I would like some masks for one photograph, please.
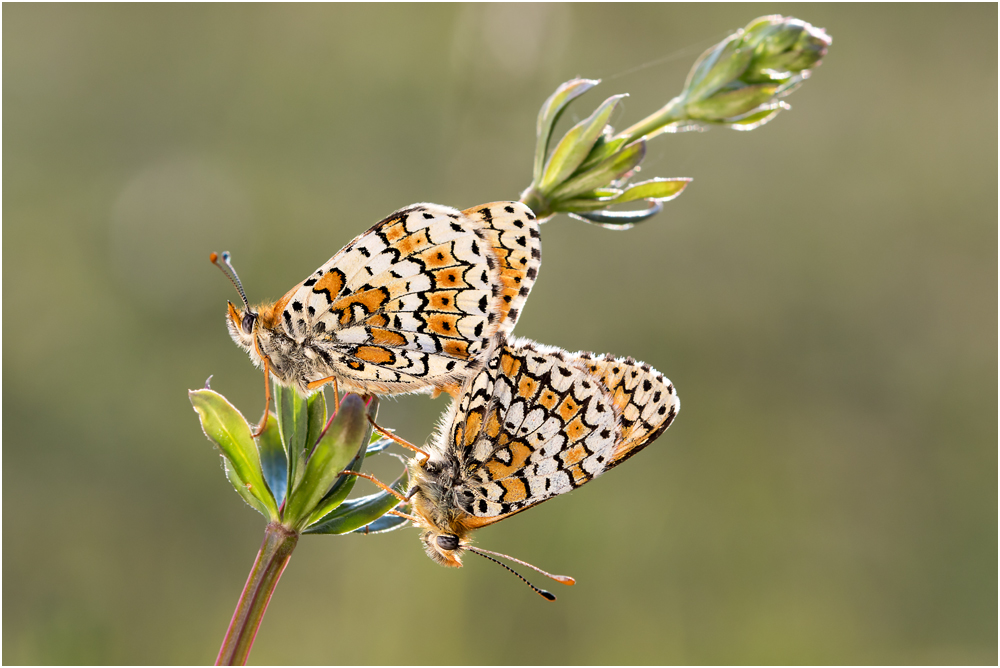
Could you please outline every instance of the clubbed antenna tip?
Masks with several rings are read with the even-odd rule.
[[[230,261],[230,252],[224,251],[221,256],[214,252],[210,253],[210,261],[222,271],[237,289],[246,308],[249,310],[250,306],[245,294],[242,284]]]
[[[534,591],[547,600],[552,601],[556,601],[556,596],[550,592],[540,589],[527,580],[517,572],[505,564],[489,555],[490,554],[505,558],[533,569],[562,584],[571,585],[575,584],[575,580],[571,577],[567,576],[550,574],[543,570],[528,563],[504,554],[481,549],[482,548],[468,547],[470,551],[501,566],[513,574],[521,580]]]

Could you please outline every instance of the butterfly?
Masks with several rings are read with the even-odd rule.
[[[227,253],[210,258],[235,284],[243,301],[242,310],[229,302],[227,324],[231,337],[264,372],[268,403],[270,399],[269,377],[306,395],[331,381],[340,390],[366,394],[395,394],[425,391],[457,392],[469,374],[483,365],[493,336],[512,331],[537,275],[542,257],[538,224],[529,207],[518,202],[494,202],[462,210],[424,202],[396,211],[353,240],[316,271],[276,301],[251,307]]]
[[[460,567],[463,551],[502,555],[470,546],[470,532],[509,517],[580,486],[627,460],[655,440],[673,422],[680,405],[673,383],[649,365],[628,358],[568,352],[522,339],[510,340],[501,332],[496,338],[488,364],[468,379],[424,454],[409,460],[411,486],[406,497],[413,514],[408,517],[423,530],[420,538],[429,557],[442,565]],[[555,597],[532,586],[536,591],[551,600]],[[529,564],[506,557],[547,574]],[[549,576],[567,582],[565,576]]]

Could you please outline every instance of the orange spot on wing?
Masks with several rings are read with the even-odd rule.
[[[389,224],[383,226],[381,231],[388,243],[392,244],[403,238],[407,233],[404,223],[403,223],[397,219]]]
[[[529,400],[534,397],[534,395],[538,388],[539,382],[529,376],[525,375],[520,379],[518,387],[518,395]]]
[[[500,364],[501,369],[506,376],[510,378],[516,377],[520,370],[521,364],[520,360],[505,352],[502,356]]]
[[[424,262],[426,269],[434,269],[451,266],[458,263],[447,247],[437,246],[426,250],[420,253],[419,257]]]
[[[360,346],[354,351],[354,356],[360,359],[376,364],[389,364],[395,361],[395,356],[389,351],[384,348],[373,346]]]
[[[469,345],[467,341],[455,340],[449,340],[444,343],[442,347],[443,352],[448,355],[465,359],[469,357],[468,347]]]
[[[588,453],[582,444],[578,444],[564,451],[560,456],[560,458],[565,466],[571,466],[577,464],[587,457]]]
[[[481,409],[478,409],[469,413],[466,422],[465,446],[471,445],[475,440],[480,430],[482,424],[483,416]]]
[[[434,278],[434,283],[436,288],[455,289],[466,288],[471,287],[464,281],[464,270],[458,267],[450,267],[450,268],[434,270],[430,272]]]
[[[557,403],[558,397],[552,390],[545,390],[537,401],[548,410],[553,410]]]
[[[453,290],[446,290],[426,294],[429,300],[429,307],[434,310],[445,311],[449,311],[458,313],[462,312],[456,307],[455,300],[457,291]]]
[[[589,434],[591,429],[586,426],[580,416],[577,416],[571,423],[567,425],[564,431],[571,442],[575,442]]]
[[[511,460],[509,464],[505,464],[495,457],[490,459],[487,466],[489,472],[492,480],[501,480],[507,478],[520,469],[524,468],[528,459],[532,455],[532,451],[525,443],[518,441],[513,441],[508,448],[511,454]]]
[[[358,293],[349,295],[337,301],[330,306],[331,311],[340,312],[340,323],[345,326],[352,321],[353,315],[353,311],[352,307],[357,304],[362,306],[367,313],[372,313],[378,310],[388,299],[388,294],[385,288],[377,288]]]
[[[426,316],[427,330],[441,336],[452,337],[460,336],[457,326],[458,316],[449,314],[437,313],[431,313]]]
[[[389,321],[385,315],[377,314],[370,317],[365,321],[369,326],[377,328],[380,327],[385,327]]]
[[[506,491],[502,499],[506,502],[515,502],[524,500],[527,496],[527,491],[523,481],[516,478],[509,478],[501,481],[501,484]]]
[[[568,395],[556,410],[557,414],[565,421],[567,422],[580,410],[580,404],[570,395]]]
[[[495,439],[499,435],[501,426],[499,418],[499,411],[495,409],[490,412],[485,425],[485,432],[491,439]]]
[[[430,245],[425,229],[420,230],[401,239],[391,247],[398,249],[403,256],[407,256],[416,253]]]
[[[588,481],[590,477],[582,468],[578,463],[568,469],[573,478],[574,482],[578,485]]]
[[[338,270],[332,270],[323,275],[312,287],[313,292],[319,293],[325,291],[327,292],[331,301],[337,298],[344,284],[344,278],[342,272]]]
[[[400,347],[404,346],[407,342],[405,337],[398,333],[383,329],[372,329],[372,342],[379,345]]]

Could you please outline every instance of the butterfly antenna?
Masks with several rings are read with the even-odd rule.
[[[547,600],[552,601],[556,601],[556,596],[549,592],[538,588],[531,583],[522,576],[507,565],[477,549],[469,547],[470,551],[501,566],[513,574],[521,580],[534,591]]]
[[[473,551],[486,553],[498,557],[504,558],[532,569],[542,574],[551,579],[566,585],[574,585],[576,581],[573,577],[562,575],[553,575],[529,563],[510,556],[505,554],[492,551],[481,548],[471,547],[467,548]]]
[[[233,267],[230,260],[230,253],[226,251],[221,254],[221,258],[215,251],[210,254],[210,261],[214,264],[225,274],[234,285],[238,291],[246,308],[249,312],[250,307],[240,280]]]

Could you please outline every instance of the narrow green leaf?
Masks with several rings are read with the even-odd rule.
[[[393,515],[385,514],[372,522],[354,530],[353,533],[361,533],[367,535],[385,533],[401,528],[407,525],[408,519],[397,515]]]
[[[616,211],[606,210],[577,213],[569,213],[571,217],[609,229],[618,230],[626,230],[631,228],[636,224],[651,218],[661,212],[663,207],[662,203],[654,200],[649,200],[650,207],[644,210],[632,211]]]
[[[325,496],[344,469],[355,455],[367,447],[371,427],[366,417],[366,405],[359,395],[347,394],[340,405],[339,411],[330,421],[304,466],[301,479],[289,495],[284,515],[285,523],[297,526],[313,514],[315,506]]]
[[[613,201],[616,204],[643,199],[648,199],[663,202],[676,198],[693,179],[685,177],[677,178],[656,178],[631,185]]]
[[[553,151],[546,164],[539,188],[546,193],[554,189],[575,172],[585,159],[604,130],[611,115],[626,95],[622,94],[613,96],[604,101],[590,116],[569,130]]]
[[[557,205],[559,212],[570,213],[578,213],[602,210],[610,206],[614,203],[614,198],[596,199],[577,198],[568,200],[560,200]]]
[[[623,190],[620,188],[607,187],[605,188],[597,188],[591,191],[577,195],[577,199],[598,200],[603,200],[610,201],[622,194]]]
[[[243,416],[221,395],[209,389],[189,391],[189,397],[195,410],[199,415],[204,433],[208,438],[216,443],[231,464],[240,481],[249,492],[261,502],[272,519],[277,519],[277,505],[263,478],[259,456],[249,425]]]
[[[574,177],[552,192],[552,200],[574,199],[580,194],[602,187],[606,187],[632,170],[641,162],[645,154],[646,147],[644,138],[630,144],[614,155],[586,172]],[[558,203],[553,206],[557,210],[562,210]]]
[[[731,129],[742,131],[749,131],[758,128],[774,119],[780,112],[791,108],[789,105],[782,100],[772,105],[765,105],[764,109],[755,113],[751,113],[730,122],[725,126]]]
[[[615,153],[625,145],[627,138],[626,136],[612,137],[610,132],[605,132],[597,140],[584,162],[577,168],[576,173],[581,173],[588,170],[595,165],[606,159]],[[606,130],[610,130],[610,126],[606,126]]]
[[[378,493],[345,502],[318,522],[306,528],[302,533],[342,534],[350,532],[373,522],[400,503],[395,496],[384,491]],[[390,486],[401,494],[405,492],[408,482],[408,475],[406,471]]]
[[[338,477],[322,500],[316,504],[315,509],[310,517],[309,523],[316,521],[332,511],[344,502],[358,480],[357,476],[349,475],[343,475]],[[366,449],[359,449],[350,463],[344,470],[359,471],[365,459],[375,445],[370,442]],[[376,421],[379,402],[378,398],[374,397],[368,407],[368,415],[372,421]],[[381,443],[381,439],[374,444]],[[374,432],[372,438],[378,433]]]
[[[539,183],[544,165],[552,130],[567,105],[574,99],[598,84],[600,80],[574,79],[561,84],[555,91],[543,104],[539,112],[536,127],[536,134],[537,138],[533,172],[533,183]]]
[[[223,467],[227,478],[237,492],[248,505],[260,513],[266,518],[270,518],[268,510],[260,500],[250,492],[246,485],[236,472],[231,462],[224,456],[222,456]]]
[[[263,476],[279,508],[284,499],[287,488],[287,458],[283,448],[275,415],[272,412],[264,431],[257,439],[257,446],[259,451]]]
[[[306,398],[302,397],[294,388],[281,386],[275,382],[274,387],[274,398],[278,424],[282,441],[288,461],[289,475],[288,487],[293,488],[301,478],[305,444],[308,434],[308,404]]]

